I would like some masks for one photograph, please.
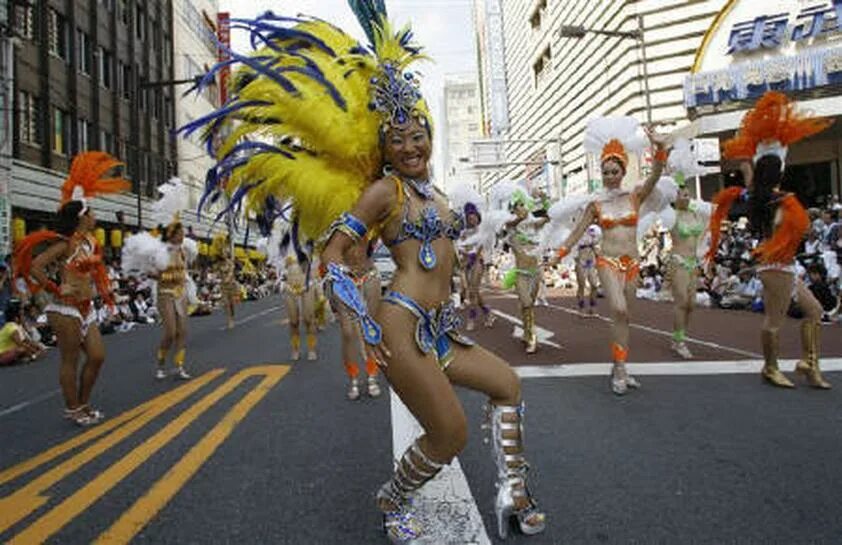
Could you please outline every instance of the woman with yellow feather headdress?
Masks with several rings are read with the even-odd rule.
[[[661,137],[647,133],[650,142],[655,151],[653,169],[644,183],[631,189],[622,188],[622,183],[626,176],[630,153],[641,153],[647,143],[639,124],[633,117],[595,118],[588,123],[584,140],[585,151],[599,155],[604,191],[587,203],[574,228],[561,245],[556,262],[569,254],[571,248],[584,234],[590,225],[596,223],[602,230],[602,237],[597,259],[597,272],[613,316],[611,347],[613,363],[610,386],[615,395],[625,395],[629,388],[638,389],[640,384],[626,369],[629,341],[629,317],[628,310],[639,271],[638,243],[638,219],[641,210],[653,194],[667,158],[667,153]],[[550,208],[549,216],[556,216],[556,211]],[[561,214],[552,220],[557,224]]]
[[[795,277],[794,258],[809,227],[808,214],[795,195],[780,191],[788,145],[827,129],[833,121],[822,118],[811,118],[797,111],[788,97],[778,92],[767,92],[745,116],[735,137],[723,144],[723,158],[740,160],[747,188],[733,187],[722,190],[713,199],[716,209],[710,220],[711,242],[708,257],[712,259],[718,248],[722,221],[727,218],[733,203],[742,198],[748,203],[750,227],[762,242],[753,252],[758,265],[757,270],[763,285],[764,319],[761,334],[764,362],[762,377],[773,386],[791,388],[795,386],[778,368],[779,330],[783,325],[793,293],[804,315],[801,327],[802,357],[795,368],[813,388],[830,389],[831,385],[823,378],[819,364],[820,339],[822,307],[808,288]]]
[[[266,14],[256,21],[236,23],[251,27],[252,44],[262,46],[251,58],[232,53],[232,61],[246,65],[235,77],[233,98],[217,112],[186,127],[187,131],[206,126],[208,142],[227,118],[240,123],[216,153],[219,163],[208,179],[208,198],[215,197],[220,179],[231,178],[226,187],[234,207],[250,192],[246,205],[259,209],[270,195],[293,204],[294,243],[305,249],[317,241],[323,245],[321,257],[329,291],[358,319],[369,352],[426,432],[403,455],[392,478],[379,489],[376,502],[383,513],[385,533],[393,543],[415,543],[424,532],[408,498],[458,454],[465,444],[467,423],[453,385],[465,386],[489,394],[495,459],[498,467],[499,491],[495,507],[501,535],[506,534],[512,516],[525,534],[537,534],[545,529],[545,517],[527,489],[519,379],[504,361],[458,334],[459,319],[450,301],[450,280],[456,260],[453,242],[459,237],[465,219],[447,208],[445,200],[430,182],[431,118],[419,91],[419,81],[407,68],[422,56],[408,27],[394,33],[381,0],[350,1],[372,45],[368,49],[337,28],[323,21]],[[346,250],[367,237],[383,239],[397,264],[396,275],[374,317],[370,314],[343,261]],[[244,140],[247,135],[261,135],[264,141]]]
[[[93,151],[79,154],[74,158],[67,178],[62,187],[61,205],[58,211],[58,232],[40,231],[26,237],[16,245],[14,257],[14,273],[25,280],[31,292],[44,289],[52,295],[52,301],[45,309],[51,327],[56,334],[61,357],[60,382],[66,406],[64,416],[79,426],[90,426],[104,419],[104,413],[89,406],[92,390],[105,357],[105,350],[96,321],[96,313],[93,302],[95,296],[94,287],[106,304],[113,304],[110,287],[100,248],[92,234],[96,220],[87,200],[98,195],[120,192],[130,188],[129,182],[118,177],[105,178],[105,173],[122,164],[104,152]],[[59,284],[49,277],[47,271],[56,263],[60,264]],[[86,353],[86,361],[80,376],[77,370],[80,351]],[[34,249],[47,242],[52,244],[33,259]]]

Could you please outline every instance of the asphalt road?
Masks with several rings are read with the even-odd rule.
[[[62,419],[55,353],[30,366],[0,369],[0,543],[101,544],[385,544],[372,494],[389,475],[392,456],[393,419],[389,396],[346,402],[336,326],[332,326],[321,336],[318,362],[288,362],[289,342],[277,299],[243,305],[236,329],[224,332],[222,315],[192,319],[188,362],[196,377],[187,383],[152,379],[154,345],[159,333],[153,326],[107,337],[108,358],[94,397],[110,418],[100,426],[81,431]],[[519,365],[546,366],[548,376],[524,379],[524,396],[528,405],[526,434],[532,490],[551,519],[543,536],[510,538],[506,543],[553,544],[842,544],[842,470],[839,465],[842,442],[842,372],[827,373],[838,388],[827,393],[804,388],[786,392],[763,386],[756,374],[704,375],[705,363],[698,364],[702,376],[642,375],[643,390],[621,399],[610,395],[604,375],[572,377],[555,371],[557,364],[603,363],[605,324],[556,309],[540,309],[537,323],[551,331],[561,350],[545,345],[536,357],[523,356],[504,315],[515,316],[514,301],[505,297],[491,301],[501,316],[494,328],[474,335]],[[494,468],[480,428],[483,398],[473,392],[460,393],[472,423],[470,441],[458,462],[470,487],[466,500],[475,504],[481,517],[481,542],[497,543],[492,509]],[[719,313],[701,317],[692,335],[727,349],[697,345],[700,358],[730,361],[745,358],[732,350],[755,352],[756,314]],[[641,327],[633,335],[632,361],[672,361],[663,335],[654,330],[669,330],[669,308],[644,302],[633,309]],[[825,329],[825,357],[842,356],[838,326]],[[457,543],[461,528],[449,528],[449,537],[432,543]],[[794,323],[784,335],[786,344],[798,339]],[[568,300],[553,300],[554,306],[573,308]]]

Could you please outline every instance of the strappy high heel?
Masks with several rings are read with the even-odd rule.
[[[498,491],[495,503],[495,511],[498,527],[498,534],[502,540],[507,537],[510,521],[514,517],[521,532],[526,535],[535,535],[544,531],[546,527],[546,515],[539,508],[526,485],[526,477],[529,467],[523,455],[523,428],[522,421],[524,409],[522,404],[518,406],[494,406],[490,412],[493,446],[498,472]]]
[[[423,526],[415,513],[410,495],[436,476],[443,469],[443,464],[432,461],[421,449],[417,439],[406,451],[397,465],[392,478],[379,489],[376,496],[378,508],[383,512],[383,527],[387,537],[393,545],[414,545],[423,534]]]

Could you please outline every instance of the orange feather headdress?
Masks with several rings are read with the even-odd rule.
[[[629,153],[641,154],[647,145],[647,140],[637,120],[627,116],[612,118],[598,118],[592,119],[588,122],[584,138],[584,146],[586,151],[599,155],[602,161],[612,158],[618,160],[625,168],[629,160]]]
[[[90,151],[78,154],[73,160],[68,176],[61,188],[61,207],[74,199],[82,201],[100,195],[117,193],[127,190],[131,187],[130,182],[120,177],[104,178],[105,174],[114,168],[123,164],[104,151]]]
[[[772,154],[777,155],[785,162],[787,147],[793,143],[823,131],[833,123],[831,119],[810,117],[796,111],[795,106],[785,94],[771,91],[764,94],[750,111],[746,113],[736,136],[723,143],[723,159],[751,159],[755,162],[762,156]]]

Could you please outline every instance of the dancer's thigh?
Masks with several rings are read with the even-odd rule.
[[[520,379],[506,361],[489,351],[479,346],[466,347],[459,345],[454,345],[455,358],[446,371],[447,376],[453,384],[487,394],[491,400],[504,404],[514,405],[520,402]]]

